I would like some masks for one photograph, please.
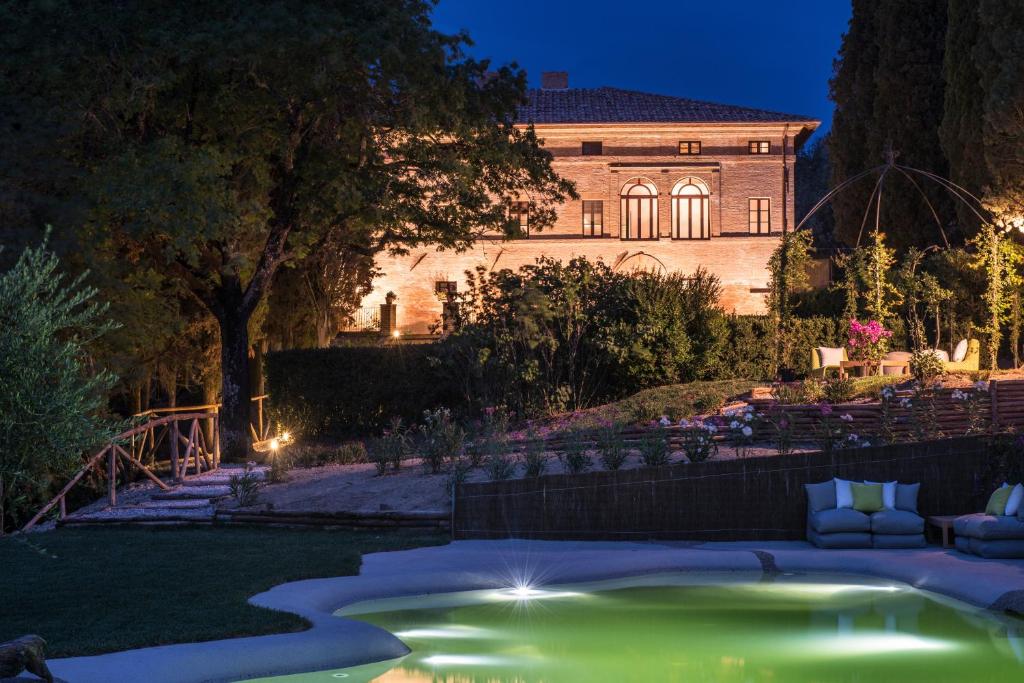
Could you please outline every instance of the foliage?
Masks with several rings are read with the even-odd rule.
[[[850,433],[849,426],[853,418],[847,414],[836,415],[832,406],[826,402],[819,405],[819,411],[815,428],[815,437],[820,450],[825,453],[830,453],[847,442]]]
[[[106,395],[116,380],[110,373],[96,369],[86,351],[88,344],[115,327],[104,320],[106,307],[93,299],[97,291],[83,285],[83,277],[70,279],[60,272],[58,258],[44,246],[25,248],[11,269],[0,274],[0,464],[0,532],[25,523],[32,509],[42,505],[82,463],[82,455],[114,434],[114,425],[103,417]]]
[[[938,384],[918,384],[915,388],[913,396],[900,399],[900,406],[911,411],[910,420],[915,440],[924,441],[941,438],[943,434],[938,417],[937,398]]]
[[[871,320],[866,323],[862,323],[853,318],[849,322],[849,336],[848,345],[852,359],[878,362],[887,352],[889,340],[892,336],[892,332],[884,327],[878,320]]]
[[[771,429],[774,434],[774,439],[771,440],[775,443],[778,455],[786,455],[790,453],[792,449],[794,429],[792,417],[783,409],[776,409],[763,416],[762,420],[765,425]]]
[[[419,445],[420,453],[424,467],[430,472],[434,474],[441,472],[444,467],[445,463],[456,460],[462,453],[465,437],[465,432],[453,419],[450,409],[445,408],[424,411],[423,422],[419,427],[419,431],[421,438]]]
[[[425,409],[440,405],[458,405],[460,394],[438,366],[436,345],[404,345],[395,347],[350,347],[285,351],[268,354],[266,361],[267,386],[274,415],[302,414],[308,435],[342,436],[357,433],[375,432],[385,427],[392,416],[398,416],[408,423],[417,421]]]
[[[1024,262],[1024,254],[991,223],[986,223],[970,242],[975,250],[971,264],[973,268],[985,274],[986,285],[984,296],[986,311],[985,322],[982,329],[987,335],[986,353],[991,371],[998,368],[998,359],[1002,338],[1003,325],[1009,320],[1010,308],[1014,293],[1018,291],[1024,281],[1020,273],[1021,266]]]
[[[738,458],[745,458],[749,453],[755,438],[755,432],[759,422],[763,416],[755,411],[750,405],[741,410],[732,410],[725,413],[727,431],[726,435]]]
[[[579,474],[592,466],[592,460],[587,451],[587,443],[578,436],[574,434],[569,437],[558,456],[565,471],[571,474]]]
[[[690,463],[704,462],[717,454],[718,449],[717,443],[714,438],[719,428],[709,420],[690,422],[684,419],[680,424],[681,444],[684,453]]]
[[[988,382],[978,381],[971,388],[964,390],[957,388],[951,392],[951,399],[967,417],[967,429],[965,433],[969,435],[985,433],[987,427],[986,412],[983,408],[983,402],[987,397],[989,389]]]
[[[446,495],[450,498],[454,496],[456,491],[465,481],[470,471],[473,467],[466,458],[460,457],[451,463],[448,472],[445,483],[445,489]]]
[[[288,480],[288,473],[293,463],[292,458],[287,449],[282,449],[273,453],[268,460],[269,467],[265,472],[265,477],[264,481],[268,484],[277,484]]]
[[[409,431],[404,425],[400,417],[392,417],[388,427],[377,441],[373,453],[373,460],[379,474],[385,474],[388,468],[396,472],[401,468],[402,461],[409,455],[411,449]]]
[[[229,486],[230,494],[235,500],[240,507],[247,507],[255,503],[257,499],[259,490],[263,483],[262,477],[254,471],[254,463],[247,463],[243,473],[232,475],[229,480]]]
[[[418,0],[313,3],[241,0],[181,4],[169,1],[57,5],[39,0],[0,7],[0,22],[6,27],[0,88],[16,102],[5,129],[31,158],[27,166],[69,168],[68,183],[38,198],[44,212],[70,195],[84,199],[79,225],[84,239],[109,240],[181,284],[219,320],[223,379],[222,450],[228,460],[244,458],[247,446],[249,324],[282,264],[320,250],[333,229],[341,231],[334,243],[368,247],[370,253],[425,244],[462,248],[473,242],[480,228],[514,233],[507,209],[522,194],[532,197],[531,226],[539,230],[554,220],[553,204],[575,195],[572,185],[557,176],[533,129],[514,125],[527,81],[524,72],[467,57],[468,36],[435,32],[429,19],[433,4]]]
[[[855,383],[853,378],[847,377],[833,377],[824,381],[822,385],[822,395],[825,402],[830,403],[843,403],[850,400],[854,397],[855,389]]]
[[[946,176],[947,163],[939,142],[938,129],[943,116],[944,82],[942,70],[947,0],[854,0],[848,31],[844,34],[830,87],[830,96],[836,107],[829,138],[833,186],[881,163],[890,144],[899,155],[897,162]],[[900,173],[888,173],[882,188],[886,193],[880,208],[880,222],[898,249],[913,245],[924,247],[940,238],[928,203],[943,216],[948,215],[949,196],[932,185],[919,183],[920,189]],[[858,243],[873,187],[871,180],[861,180],[839,194],[833,203],[836,237],[852,246]],[[871,313],[875,317],[889,323],[888,318]]]
[[[515,457],[506,451],[494,451],[489,454],[486,461],[486,467],[488,475],[491,480],[498,481],[506,480],[511,478],[515,475],[516,467]]]
[[[810,251],[812,238],[809,229],[786,234],[769,259],[768,266],[770,277],[766,302],[770,317],[774,324],[775,359],[776,367],[782,367],[781,362],[788,354],[788,347],[791,341],[791,332],[794,300],[793,293],[808,289],[810,280],[808,270],[811,265]]]
[[[609,423],[601,427],[596,433],[596,448],[602,464],[608,470],[619,470],[629,456],[622,436],[622,426],[617,423]]]
[[[641,461],[646,467],[659,467],[669,464],[670,450],[668,434],[664,428],[653,428],[644,433],[638,443]]]
[[[910,371],[919,384],[930,384],[944,373],[944,367],[943,363],[937,354],[932,349],[919,349],[912,354],[909,363]]]
[[[897,417],[894,410],[896,403],[896,390],[891,386],[884,386],[880,391],[879,395],[880,411],[880,421],[879,430],[877,435],[883,444],[891,444],[896,442],[897,438],[896,426],[897,422]]]
[[[716,306],[719,290],[717,279],[700,270],[691,276],[617,272],[602,262],[576,258],[566,263],[543,257],[517,271],[506,270],[470,273],[467,290],[460,295],[460,328],[445,341],[442,363],[453,369],[465,395],[480,405],[507,405],[516,415],[531,416],[587,407],[655,385],[714,375],[725,341],[725,316]]]
[[[23,546],[16,537],[0,538],[0,639],[2,643],[28,633],[45,633],[50,657],[88,655],[182,642],[208,641],[234,637],[302,631],[310,624],[296,614],[254,606],[248,598],[289,581],[359,574],[361,554],[448,543],[448,536],[430,532],[397,530],[385,532],[239,527],[179,527],[162,529],[123,527],[100,529],[65,528],[56,533],[33,534],[33,541],[47,552],[43,555]],[[117,599],[112,601],[110,591],[95,589],[117,575]],[[197,556],[219,571],[194,571]],[[189,581],[168,579],[188,575]]]
[[[772,385],[772,392],[776,402],[783,405],[812,404],[821,401],[824,397],[824,382],[816,378],[808,378],[798,383],[777,383]]]

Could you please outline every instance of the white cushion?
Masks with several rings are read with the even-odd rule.
[[[896,505],[896,497],[897,483],[896,481],[886,482],[879,482],[865,481],[864,484],[876,484],[881,483],[883,490],[883,507],[887,509],[895,509]]]
[[[1004,514],[1007,516],[1012,516],[1017,515],[1024,497],[1024,485],[1018,482],[1014,487],[1007,502]]]
[[[853,507],[853,497],[851,483],[850,481],[838,478],[834,478],[836,489],[836,493],[837,509]]]
[[[843,359],[843,348],[821,347],[817,347],[821,360],[822,367],[839,367],[841,362]]]
[[[949,362],[949,357],[948,353],[944,350],[940,349],[932,349],[931,352],[938,357],[940,361],[945,362]]]
[[[966,356],[968,348],[968,339],[962,339],[955,348],[952,358],[953,362],[962,362]]]

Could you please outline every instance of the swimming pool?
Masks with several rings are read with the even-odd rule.
[[[362,602],[338,611],[339,616],[362,620],[392,631],[413,651],[404,658],[352,668],[265,679],[277,683],[308,683],[344,680],[350,683],[460,683],[667,682],[780,683],[993,681],[1020,681],[1024,675],[1024,621],[1000,617],[904,584],[843,576],[781,576],[771,581],[738,580],[727,575],[675,574],[559,587],[486,590]]]

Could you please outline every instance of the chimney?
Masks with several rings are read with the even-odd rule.
[[[541,88],[544,90],[563,90],[568,89],[568,72],[564,71],[550,71],[541,73]]]

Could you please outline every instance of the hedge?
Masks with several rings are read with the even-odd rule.
[[[265,370],[272,418],[308,435],[344,436],[380,431],[394,415],[400,417],[408,424],[418,422],[424,409],[455,405],[463,401],[440,367],[436,357],[436,344],[291,350],[271,353],[266,358]]]
[[[455,365],[464,354],[451,353],[444,340],[432,344],[352,347],[274,352],[267,356],[266,371],[272,418],[309,435],[345,436],[380,432],[395,415],[402,418],[407,425],[420,421],[424,410],[445,406],[461,417],[476,413],[481,398],[467,395],[469,384],[464,381],[471,368]],[[717,328],[728,330],[720,363],[716,364],[706,380],[727,379],[771,380],[774,376],[771,321],[765,316],[727,316],[728,325]],[[783,365],[805,375],[811,368],[810,349],[816,346],[836,346],[842,343],[838,320],[819,317],[795,319]],[[666,376],[662,384],[676,383],[680,379]],[[629,394],[646,388],[638,385]],[[600,403],[609,397],[598,397]]]

